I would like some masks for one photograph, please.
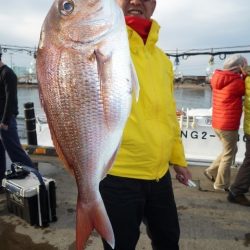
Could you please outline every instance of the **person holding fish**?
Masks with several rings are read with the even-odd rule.
[[[38,47],[36,65],[40,99],[46,115],[52,139],[56,150],[65,167],[75,178],[78,192],[76,208],[76,250],[83,250],[91,233],[95,229],[105,242],[104,249],[134,250],[139,237],[139,226],[144,219],[155,250],[178,249],[179,233],[178,219],[169,170],[169,165],[173,164],[179,181],[186,185],[191,177],[185,160],[176,113],[173,82],[173,68],[169,59],[156,45],[158,37],[159,26],[156,21],[150,19],[156,5],[156,1],[150,0],[137,1],[95,0],[54,0],[52,5],[43,23]],[[125,22],[124,13],[126,17],[127,27]]]
[[[4,192],[4,188],[2,186],[2,180],[5,176],[6,166],[6,157],[5,152],[7,152],[12,162],[18,162],[24,164],[28,166],[34,166],[30,158],[23,149],[20,143],[17,131],[16,118],[18,114],[17,86],[17,77],[13,70],[3,63],[1,59],[2,55],[2,51],[0,46],[0,193]]]
[[[100,183],[100,191],[115,235],[115,250],[135,250],[140,234],[140,223],[144,222],[154,250],[178,250],[178,246],[180,231],[176,206],[172,186],[169,168],[172,164],[178,180],[186,186],[192,177],[187,167],[176,114],[176,107],[174,98],[173,73],[171,61],[156,45],[160,28],[157,22],[151,18],[156,6],[156,0],[117,0],[124,13],[127,26],[131,57],[135,67],[140,86],[140,94],[138,102],[133,100],[131,113],[125,127],[120,147],[115,161],[108,174]],[[112,249],[110,245],[103,240],[104,250]]]

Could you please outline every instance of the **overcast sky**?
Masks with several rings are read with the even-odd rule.
[[[178,49],[180,52],[192,49],[199,49],[241,46],[249,46],[243,49],[250,50],[250,0],[161,0],[157,0],[157,6],[153,17],[158,21],[161,26],[159,45],[164,51],[174,50]],[[38,43],[41,26],[46,15],[53,1],[53,0],[9,0],[4,2],[1,8],[0,19],[0,44],[36,47]],[[198,56],[189,58],[186,60],[180,60],[179,70],[184,74],[193,74],[204,75],[208,64],[209,56]],[[22,64],[28,66],[32,58],[23,53],[15,53],[13,54],[4,54],[4,61],[9,64],[17,65]],[[222,60],[215,56],[215,63],[214,67],[221,67]],[[250,54],[245,54],[245,55],[250,63]]]

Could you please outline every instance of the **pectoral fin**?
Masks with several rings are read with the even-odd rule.
[[[102,54],[99,50],[95,50],[94,53],[96,58],[98,74],[99,76],[100,86],[100,90],[103,106],[105,124],[111,131],[112,127],[112,122],[109,118],[110,114],[109,92],[109,89],[110,83],[108,82],[110,79],[109,73],[112,72],[112,53],[109,54],[111,55],[106,55]]]

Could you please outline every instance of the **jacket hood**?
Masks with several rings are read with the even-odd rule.
[[[224,89],[222,88],[226,87],[236,80],[238,79],[242,79],[241,75],[239,73],[231,72],[233,71],[223,70],[216,70],[213,76],[212,77],[211,81],[211,85],[213,89]]]

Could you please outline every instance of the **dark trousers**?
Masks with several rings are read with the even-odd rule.
[[[9,157],[12,162],[18,162],[28,166],[33,166],[33,164],[30,158],[23,149],[20,143],[19,137],[18,137],[16,120],[14,116],[13,116],[10,121],[9,125],[8,126],[8,130],[0,129],[0,136],[1,134],[0,143],[0,185],[1,187],[1,182],[4,177],[6,169],[6,159],[5,152],[6,150],[9,156]]]
[[[153,181],[125,178],[108,175],[100,184],[100,191],[109,217],[114,231],[115,239],[115,250],[135,250],[140,234],[140,225],[142,221],[146,222],[147,231],[152,243],[152,248],[155,250],[178,250],[179,248],[178,244],[179,240],[180,232],[177,211],[172,186],[170,173],[168,172],[165,176],[158,181]],[[111,250],[112,248],[103,240],[104,248],[106,250]]]
[[[230,188],[231,192],[236,195],[247,193],[250,187],[250,135],[246,134],[245,133],[246,141],[246,148],[244,161],[240,167],[235,180],[231,187]]]

